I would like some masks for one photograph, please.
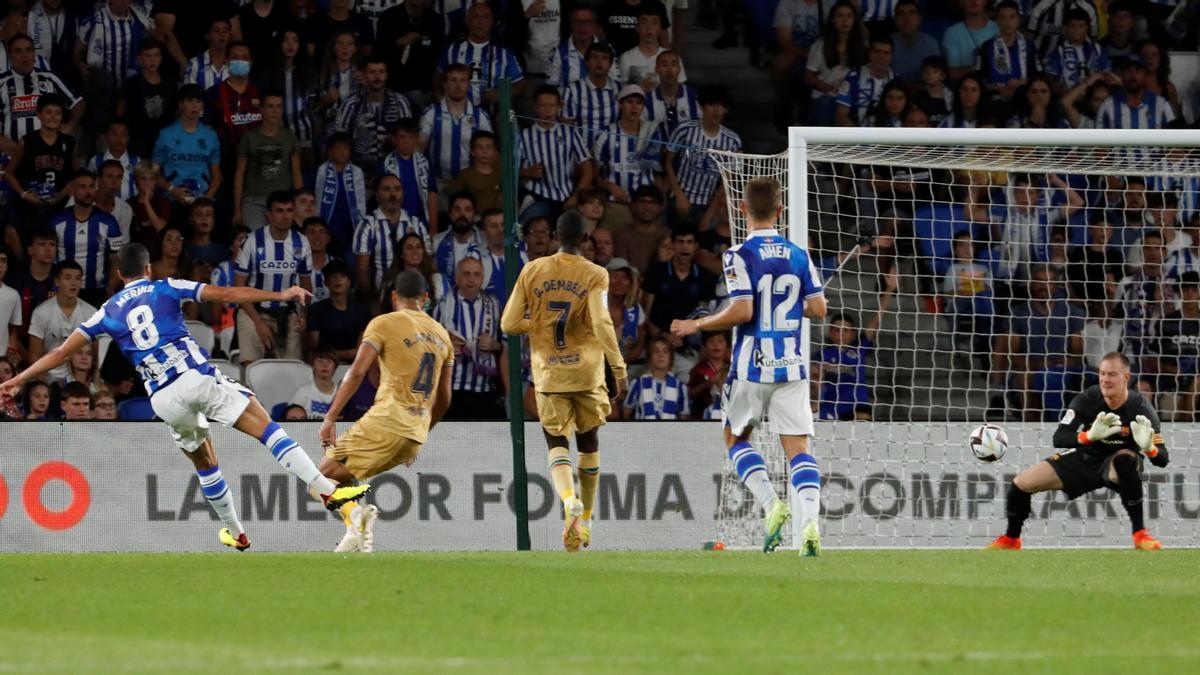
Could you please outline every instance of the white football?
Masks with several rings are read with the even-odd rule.
[[[1007,450],[1008,440],[1004,430],[995,424],[985,423],[972,431],[969,438],[968,445],[971,452],[979,460],[985,462],[994,462],[1003,457]]]

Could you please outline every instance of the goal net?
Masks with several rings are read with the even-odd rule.
[[[777,177],[785,191],[781,231],[808,250],[822,272],[830,312],[824,321],[805,323],[817,425],[812,447],[824,474],[822,526],[827,546],[980,546],[1004,530],[1004,494],[1013,475],[1052,453],[1050,436],[1074,395],[1097,381],[1101,355],[1121,350],[1133,361],[1133,387],[1151,398],[1163,421],[1173,464],[1164,470],[1145,464],[1147,527],[1175,545],[1200,545],[1200,485],[1187,451],[1200,436],[1193,424],[1200,394],[1200,288],[1193,289],[1193,273],[1200,269],[1200,134],[1183,131],[1141,131],[793,128],[788,151],[772,157],[711,152],[722,172],[733,242],[743,242],[748,230],[739,208],[746,182],[762,176]],[[1039,546],[1127,546],[1129,525],[1116,493],[1103,490],[1069,503],[1061,493],[1038,494],[1025,535]],[[762,512],[725,461],[716,536],[729,547],[760,545]],[[1001,424],[1009,438],[1008,454],[991,465],[974,459],[965,443],[972,428],[985,421]],[[786,495],[786,462],[777,439],[760,428],[755,435],[780,494]]]

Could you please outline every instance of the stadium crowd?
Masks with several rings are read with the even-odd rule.
[[[770,68],[778,93],[777,125],[1159,128],[1184,126],[1185,101],[1170,79],[1170,50],[1196,48],[1198,3],[1191,0],[921,0],[709,0],[694,11],[698,25],[726,30],[712,46],[687,43],[687,0],[475,1],[465,0],[5,0],[0,25],[0,150],[3,154],[0,312],[11,328],[0,332],[0,380],[59,344],[118,288],[111,255],[126,241],[142,242],[153,252],[153,273],[220,284],[312,288],[314,305],[188,306],[188,316],[212,328],[212,356],[245,367],[262,359],[304,359],[313,380],[273,412],[288,419],[321,418],[333,395],[338,366],[352,361],[362,329],[382,309],[389,279],[399,270],[420,270],[433,290],[428,309],[452,334],[457,354],[450,419],[501,419],[503,391],[521,385],[530,417],[536,414],[528,382],[509,383],[499,319],[506,295],[497,100],[500,79],[512,78],[519,118],[521,261],[554,253],[553,222],[564,209],[576,209],[595,225],[584,254],[610,271],[609,309],[626,359],[637,367],[616,419],[718,419],[731,338],[718,332],[689,343],[669,334],[670,321],[710,311],[724,298],[721,253],[732,244],[725,197],[714,161],[691,148],[741,151],[741,139],[725,122],[733,102],[726,83],[690,81],[683,64],[689,53],[748,42],[755,65]],[[1136,360],[1140,387],[1179,393],[1179,413],[1189,416],[1200,401],[1200,264],[1200,184],[1060,175],[948,173],[878,167],[841,179],[854,213],[875,231],[867,249],[878,264],[878,310],[860,327],[849,313],[832,316],[812,362],[822,419],[870,419],[873,401],[868,370],[881,321],[896,299],[899,264],[915,259],[931,309],[942,312],[993,383],[992,414],[1037,417],[1059,411],[1045,393],[1083,382],[1100,355],[1120,345]],[[114,348],[77,358],[0,406],[6,419],[113,419],[121,402],[145,396],[137,370]],[[365,411],[375,393],[369,377],[351,403],[348,420]],[[938,238],[921,226],[931,221],[954,224]]]

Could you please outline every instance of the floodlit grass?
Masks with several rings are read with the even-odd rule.
[[[673,552],[651,553],[453,553],[352,555],[316,554],[94,554],[0,555],[0,672],[292,672],[314,670],[493,673],[646,672],[660,673],[993,672],[1200,672],[1200,550],[1076,551],[828,551],[819,559],[800,559],[793,553]]]

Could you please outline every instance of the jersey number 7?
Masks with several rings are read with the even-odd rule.
[[[566,325],[572,305],[571,301],[551,301],[546,305],[550,310],[558,313],[555,325],[555,344],[558,349],[563,349],[567,347],[565,337]]]

